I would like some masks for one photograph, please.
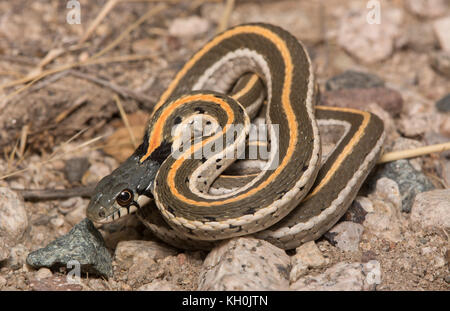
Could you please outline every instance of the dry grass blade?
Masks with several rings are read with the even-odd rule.
[[[27,138],[28,133],[29,129],[29,127],[30,126],[26,125],[22,127],[20,142],[18,151],[19,153],[19,157],[22,158],[23,158],[25,150]]]
[[[103,7],[99,14],[97,16],[92,23],[91,23],[81,39],[80,38],[79,44],[81,44],[86,41],[106,16],[116,5],[119,1],[120,0],[109,0]]]
[[[136,139],[130,126],[126,113],[120,100],[118,96],[116,95],[115,94],[114,99],[119,110],[121,116],[125,125],[130,136],[131,141],[135,149],[138,145],[137,144]]]
[[[106,53],[112,49],[120,43],[126,36],[150,17],[155,15],[168,7],[164,4],[160,4],[155,7],[154,7],[149,10],[134,23],[132,25],[128,26],[126,30],[121,33],[115,40],[106,47],[91,57],[91,59],[94,59],[99,57]]]
[[[66,152],[64,152],[60,154],[56,153],[56,152],[51,155],[49,159],[42,161],[39,162],[38,165],[42,165],[48,163],[49,163],[66,155],[70,153],[83,148],[87,146],[96,142],[105,137],[105,135],[101,135],[78,145],[76,146],[72,149]],[[29,167],[26,167],[26,168],[9,173],[2,176],[0,176],[0,180],[20,174],[29,170]]]
[[[396,160],[410,158],[428,154],[438,152],[442,152],[450,149],[450,142],[445,143],[433,145],[412,149],[397,151],[385,153],[378,162],[378,164],[394,161]]]
[[[227,0],[225,7],[225,9],[218,26],[216,32],[217,33],[223,32],[224,30],[228,28],[228,25],[231,14],[234,7],[235,0]]]

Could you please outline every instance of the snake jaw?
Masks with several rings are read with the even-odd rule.
[[[110,223],[125,215],[132,214],[142,206],[150,201],[153,197],[151,191],[153,187],[153,182],[160,165],[158,162],[150,160],[140,162],[140,155],[136,152],[110,174],[102,179],[97,185],[92,196],[87,209],[87,218],[96,223]],[[125,205],[116,199],[125,189],[132,194],[130,202]]]

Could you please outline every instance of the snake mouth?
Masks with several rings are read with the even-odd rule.
[[[126,207],[121,207],[109,215],[100,219],[95,219],[94,221],[98,223],[104,224],[111,223],[115,221],[124,216],[132,214],[137,211],[140,207],[138,203],[134,201],[128,206]]]

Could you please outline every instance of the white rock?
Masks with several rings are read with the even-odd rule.
[[[132,240],[134,241],[122,241],[118,243],[115,252],[115,259],[124,269],[128,269],[134,264],[142,260],[146,261],[162,259],[168,256],[172,256],[177,254],[176,250],[164,244],[158,242],[152,241]]]
[[[36,270],[35,277],[39,280],[44,279],[52,276],[53,275],[51,270],[47,268],[40,268],[37,272]]]
[[[310,241],[296,248],[296,254],[291,257],[291,264],[292,268],[290,274],[290,281],[294,282],[298,280],[298,278],[306,274],[309,268],[317,268],[327,265],[328,261],[322,254],[318,248],[314,241]]]
[[[85,217],[86,219],[86,214],[87,204],[81,204],[77,206],[71,211],[65,215],[65,220],[70,224],[73,226],[77,224],[83,220]]]
[[[7,244],[16,244],[22,237],[28,226],[28,221],[27,216],[22,198],[20,198],[18,194],[8,188],[0,188],[0,238],[4,237]]]
[[[342,221],[335,226],[328,232],[334,235],[332,239],[336,242],[336,246],[340,249],[347,252],[358,251],[360,239],[362,234],[365,228],[360,224],[349,221]]]
[[[351,54],[363,61],[369,63],[373,63],[385,59],[391,55],[394,49],[395,44],[395,40],[400,34],[399,26],[402,20],[402,11],[397,9],[382,9],[381,19],[379,24],[374,23],[370,24],[368,21],[368,11],[364,9],[359,11],[352,10],[342,17],[338,34],[338,44],[345,49]]]
[[[365,264],[357,263],[349,263],[341,262],[327,269],[324,273],[314,276],[307,276],[300,279],[298,281],[291,285],[290,289],[295,290],[322,291],[357,291],[373,289],[375,285],[381,283],[381,273],[378,261],[371,261]]]
[[[252,238],[236,238],[223,242],[212,250],[206,258],[203,264],[204,269],[200,273],[200,279],[198,290],[287,290],[289,285],[289,269],[290,259],[284,250],[280,249],[266,241]]]
[[[169,28],[170,35],[178,37],[189,37],[201,34],[206,32],[210,27],[208,20],[201,18],[197,16],[191,16],[189,17],[178,18],[174,19]]]
[[[420,223],[424,227],[434,227],[446,230],[450,229],[450,189],[439,189],[434,191],[423,192],[416,195],[411,211],[411,221]]]
[[[179,291],[180,289],[179,287],[165,280],[154,279],[151,283],[149,283],[141,286],[136,290],[141,291]]]
[[[450,16],[448,16],[437,20],[433,23],[434,29],[435,32],[438,38],[441,48],[445,51],[450,52],[450,30],[449,32],[450,26]]]

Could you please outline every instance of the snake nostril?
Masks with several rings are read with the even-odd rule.
[[[99,217],[103,217],[101,218],[105,217],[106,214],[104,209],[102,209],[104,208],[100,209],[98,213]]]

